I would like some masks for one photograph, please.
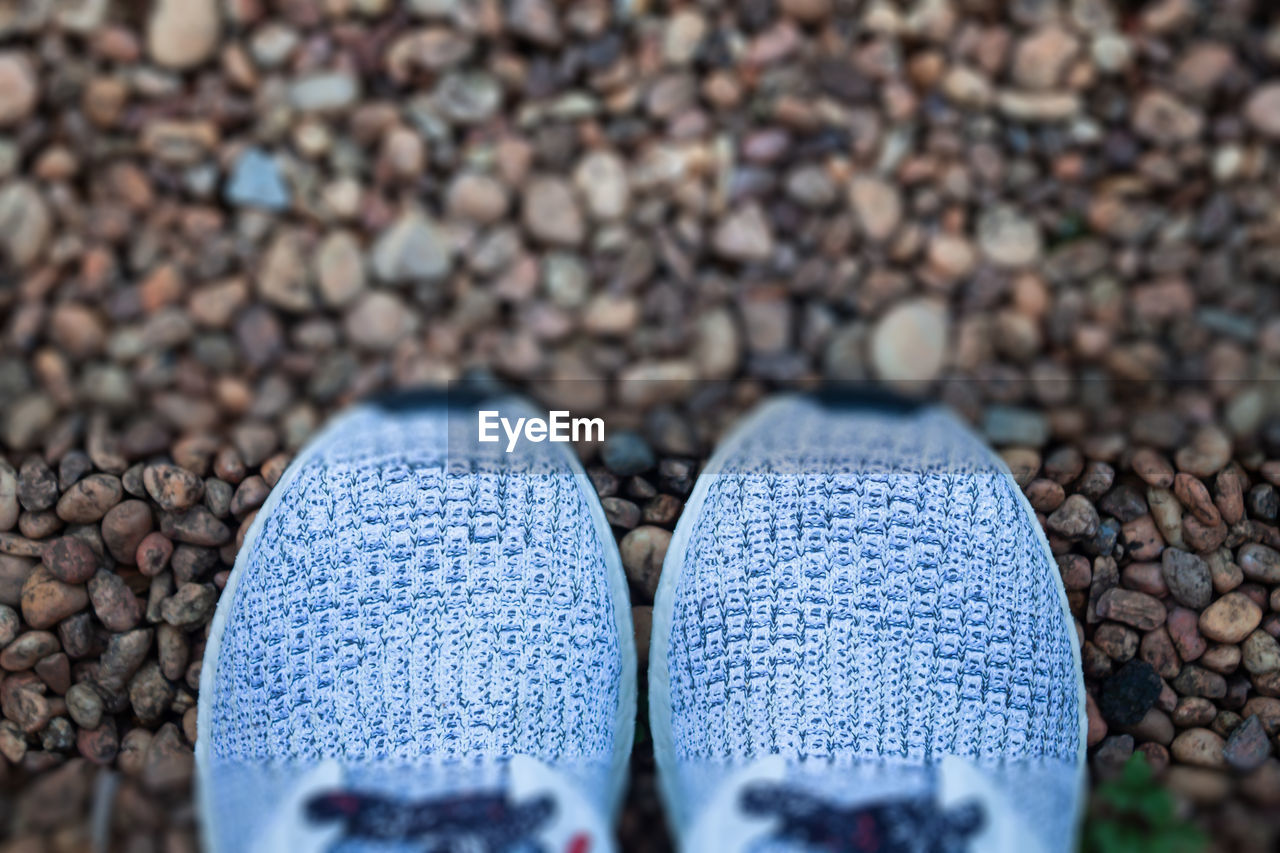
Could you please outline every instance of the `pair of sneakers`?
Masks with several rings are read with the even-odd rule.
[[[1084,692],[1074,627],[1057,571],[1033,512],[1000,460],[951,416],[936,408],[787,396],[763,405],[723,443],[697,482],[667,552],[655,603],[649,662],[649,720],[670,829],[686,852],[1071,850],[1084,777]],[[609,828],[624,794],[636,715],[636,658],[626,578],[605,515],[577,458],[561,444],[526,444],[514,454],[476,441],[476,410],[530,414],[516,398],[465,403],[426,395],[361,405],[328,426],[290,466],[249,529],[212,624],[205,651],[196,750],[205,846],[209,851],[377,851],[594,853],[614,849]]]

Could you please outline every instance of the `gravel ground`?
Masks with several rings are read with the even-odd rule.
[[[685,3],[524,0],[0,0],[0,456],[0,780],[4,851],[84,850],[95,825],[128,852],[194,849],[189,792],[199,665],[205,630],[241,536],[291,455],[333,409],[384,388],[491,374],[578,413],[607,412],[612,439],[589,458],[633,581],[637,624],[645,624],[664,549],[696,472],[724,424],[769,390],[828,379],[903,383],[955,405],[1002,451],[1045,522],[1080,625],[1091,712],[1090,761],[1097,781],[1141,749],[1222,849],[1274,849],[1280,802],[1280,496],[1280,385],[1280,223],[1280,16],[1263,0],[1013,0],[752,0]],[[651,761],[641,745],[623,837],[629,851],[668,850],[655,803]]]

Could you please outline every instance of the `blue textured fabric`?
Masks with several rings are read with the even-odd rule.
[[[829,407],[802,398],[769,408],[719,453],[679,527],[664,569],[655,621],[655,667],[662,667],[653,721],[660,762],[669,743],[663,786],[678,827],[687,827],[727,773],[765,755],[779,754],[834,793],[855,788],[858,768],[930,768],[952,754],[987,769],[1044,834],[1048,849],[1069,850],[1079,794],[1082,698],[1074,631],[1044,539],[1008,471],[954,417],[934,408],[901,414]]]
[[[518,754],[534,757],[576,779],[601,810],[607,811],[611,794],[610,773],[623,734],[616,731],[623,657],[605,556],[615,543],[600,541],[587,494],[559,446],[552,452],[485,455],[450,435],[443,406],[394,413],[366,406],[344,417],[300,457],[273,492],[239,558],[234,586],[220,604],[221,640],[202,702],[209,704],[201,736],[203,796],[219,850],[245,850],[277,813],[289,782],[328,757],[340,761],[351,785],[421,794],[496,783],[504,760]]]

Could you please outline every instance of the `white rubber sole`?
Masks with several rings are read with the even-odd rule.
[[[690,538],[712,484],[746,438],[777,411],[804,399],[802,395],[788,394],[774,397],[759,406],[731,430],[700,475],[681,515],[666,554],[654,602],[648,673],[650,726],[659,778],[659,787],[669,831],[679,846],[690,816],[683,815],[683,799],[677,789],[677,758],[675,754],[669,672],[666,665],[676,595]],[[1086,695],[1080,653],[1065,587],[1059,573],[1053,569],[1053,579],[1059,595],[1075,668],[1080,735],[1077,762],[1079,771],[1076,825],[1080,823],[1087,800],[1087,727]],[[1014,489],[1050,565],[1057,565],[1047,539],[1025,494],[1014,483]],[[973,439],[981,446],[995,466],[1013,481],[1007,465],[986,442],[974,434]]]
[[[628,583],[617,546],[599,498],[576,454],[566,448],[560,449],[591,512],[594,528],[603,546],[615,624],[618,631],[622,667],[618,706],[615,713],[615,744],[610,777],[611,813],[616,816],[626,792],[631,751],[633,746],[637,698],[637,657]],[[246,535],[219,600],[207,637],[200,679],[200,696],[212,698],[222,639],[234,604],[237,587],[246,570],[247,556],[260,538],[265,520],[273,511],[301,470],[318,457],[357,415],[379,409],[375,403],[361,403],[335,417],[310,440],[297,457],[292,460],[258,512]],[[194,748],[196,767],[195,781],[196,799],[200,814],[202,850],[217,851],[217,821],[206,776],[210,773],[209,741],[202,733],[210,731],[211,701],[200,701],[197,710],[197,740]],[[517,397],[494,398],[493,405],[529,405]]]

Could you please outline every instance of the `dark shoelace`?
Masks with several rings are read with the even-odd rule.
[[[555,804],[550,797],[539,797],[526,802],[512,802],[503,792],[407,801],[360,792],[334,791],[318,795],[309,800],[306,807],[307,818],[314,823],[341,822],[344,839],[378,842],[398,842],[419,845],[425,853],[543,853],[544,849],[534,838],[535,834],[555,813]]]
[[[846,807],[839,806],[785,784],[754,784],[742,793],[741,808],[751,816],[775,818],[779,823],[770,840],[830,853],[967,853],[970,840],[984,824],[983,809],[976,803],[966,803],[944,810],[931,796],[886,800]]]

